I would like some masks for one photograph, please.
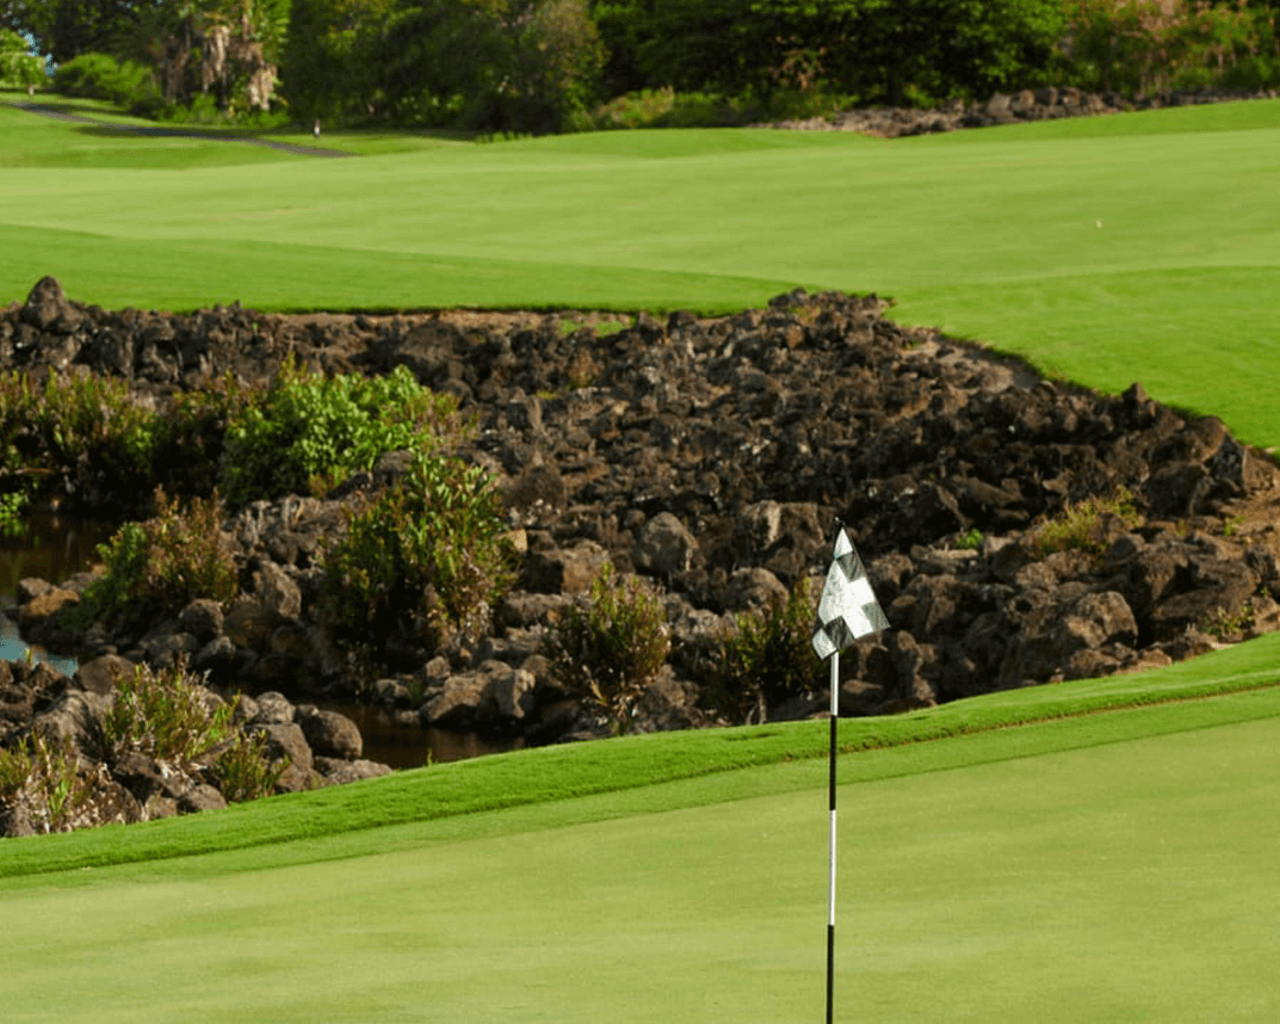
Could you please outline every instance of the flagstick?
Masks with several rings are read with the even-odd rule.
[[[835,651],[830,658],[830,728],[829,783],[830,828],[829,851],[829,913],[827,943],[826,1024],[832,1024],[833,1016],[834,948],[835,922],[837,821],[836,800],[836,763],[838,742],[839,698],[839,652]]]

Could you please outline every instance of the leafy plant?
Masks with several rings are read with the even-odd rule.
[[[110,500],[119,499],[127,503],[140,490],[144,492],[151,486],[160,416],[133,401],[127,381],[76,375],[64,380],[51,368],[42,386],[25,372],[16,371],[0,374],[0,452],[9,471],[23,474],[32,485],[43,480],[46,486],[57,479],[57,473],[73,471],[78,475],[98,481]]]
[[[325,592],[340,618],[351,628],[381,632],[409,627],[415,618],[439,641],[452,630],[474,638],[487,626],[490,607],[511,582],[512,551],[506,538],[500,498],[489,473],[457,460],[419,451],[402,481],[378,494],[350,516],[346,535],[325,553]]]
[[[811,636],[815,612],[806,581],[800,580],[792,589],[785,600],[776,597],[762,612],[751,612],[736,616],[734,629],[721,638],[713,653],[709,697],[720,706],[731,708],[745,721],[764,721],[770,707],[812,688],[820,673],[821,665],[812,647]]]
[[[292,761],[287,755],[278,761],[272,761],[267,753],[268,735],[264,732],[251,733],[239,732],[209,769],[209,777],[229,803],[243,802],[271,794]]]
[[[1035,554],[1042,558],[1057,551],[1078,550],[1097,556],[1104,552],[1110,539],[1107,532],[1108,521],[1116,521],[1129,529],[1139,526],[1143,519],[1133,504],[1133,495],[1127,490],[1122,488],[1109,498],[1091,497],[1075,503],[1069,503],[1059,516],[1041,525],[1032,537],[1032,547]]]
[[[103,719],[102,732],[104,751],[110,758],[117,759],[127,752],[138,751],[152,758],[186,769],[233,736],[233,717],[237,701],[229,704],[220,701],[181,667],[156,672],[145,666],[138,666],[131,677],[118,679],[114,701]]]
[[[982,532],[975,527],[958,537],[955,543],[956,548],[962,550],[976,550],[980,548],[984,538]]]
[[[384,453],[401,449],[433,451],[442,435],[455,428],[456,397],[436,394],[422,387],[403,365],[384,378],[368,378],[358,375],[327,376],[299,368],[290,356],[266,391],[250,397],[232,413],[226,432],[223,489],[229,503],[236,506],[258,499],[272,499],[291,493],[305,493],[312,478],[332,478],[372,468]]]
[[[1215,608],[1204,617],[1200,624],[1201,631],[1210,635],[1219,640],[1240,639],[1245,631],[1254,624],[1254,610],[1251,603],[1245,603],[1238,612],[1233,615],[1224,607]]]
[[[28,495],[22,491],[14,491],[0,496],[0,535],[8,537],[19,537],[26,533],[27,526],[22,514],[25,510],[29,502]]]
[[[544,640],[544,650],[550,660],[552,673],[569,691],[579,694],[606,711],[621,729],[630,720],[636,701],[659,672],[670,650],[670,637],[664,609],[656,594],[635,575],[619,580],[611,563],[605,563],[590,588],[589,595],[573,604]]]
[[[170,500],[159,487],[154,496],[156,515],[142,523],[125,523],[107,543],[96,550],[107,570],[88,586],[72,616],[90,621],[99,617],[126,630],[143,626],[157,616],[176,612],[195,598],[202,597],[227,602],[238,593],[238,574],[221,532],[222,508],[217,490],[209,499],[193,498],[186,513],[180,510],[177,499]]]

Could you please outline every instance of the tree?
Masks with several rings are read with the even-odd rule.
[[[397,0],[292,0],[289,40],[282,55],[283,91],[292,111],[304,119],[374,115],[383,105],[379,51]]]
[[[41,58],[29,52],[27,41],[16,32],[5,28],[0,28],[0,88],[22,88],[42,84],[46,79],[45,63]]]
[[[389,22],[379,53],[383,90],[392,115],[421,123],[493,130],[548,131],[558,128],[569,111],[594,99],[594,89],[603,61],[603,48],[583,0],[404,0]]]

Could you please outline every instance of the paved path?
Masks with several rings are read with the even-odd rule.
[[[6,104],[12,107],[53,119],[89,125],[115,132],[150,137],[176,137],[238,143],[261,146],[299,155],[322,157],[350,157],[354,154],[336,150],[256,138],[244,135],[204,131],[197,129],[173,127],[121,125],[80,114],[66,112],[45,104],[19,101]]]

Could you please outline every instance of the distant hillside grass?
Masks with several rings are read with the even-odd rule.
[[[55,273],[74,297],[108,306],[192,308],[220,301],[270,309],[561,306],[722,311],[758,304],[791,285],[892,295],[903,322],[932,323],[1023,356],[1051,372],[1114,392],[1139,379],[1155,397],[1222,418],[1248,442],[1280,442],[1280,379],[1272,371],[1280,338],[1280,169],[1273,158],[1280,131],[1280,101],[1258,101],[1041,123],[899,140],[875,140],[845,134],[714,129],[602,133],[474,144],[429,140],[428,148],[343,161],[266,157],[250,146],[201,142],[181,152],[204,159],[234,159],[240,166],[191,166],[153,140],[123,143],[129,161],[151,167],[111,167],[121,143],[41,121],[44,152],[63,145],[84,167],[0,167],[6,203],[0,215],[0,298],[19,299],[42,274]],[[0,108],[0,144],[35,130],[33,116]]]

